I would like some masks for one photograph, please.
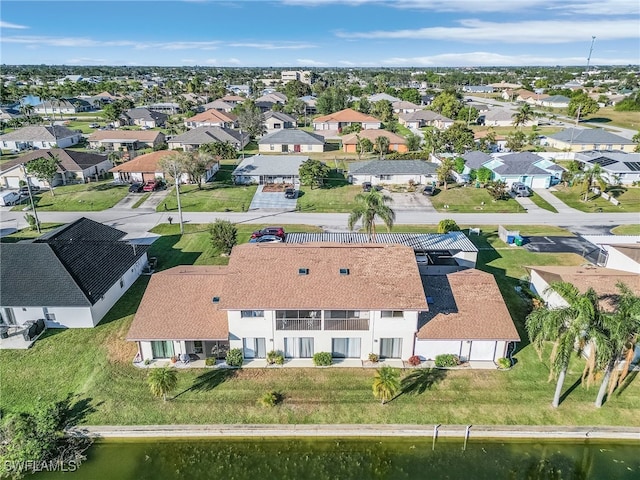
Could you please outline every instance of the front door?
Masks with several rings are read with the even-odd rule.
[[[301,146],[299,145],[294,145],[294,152],[298,153],[301,152]]]
[[[282,150],[281,150],[284,154],[284,152],[288,152],[289,151],[288,146],[288,144],[283,144],[282,146]]]

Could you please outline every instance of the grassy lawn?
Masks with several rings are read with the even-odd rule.
[[[601,108],[593,115],[584,119],[584,121],[589,122],[597,123],[604,127],[611,125],[636,130],[640,129],[640,117],[637,112],[627,111],[628,112],[619,111],[615,111],[613,106]]]
[[[297,204],[298,210],[309,212],[350,212],[355,205],[354,198],[357,194],[362,192],[362,187],[348,184],[344,176],[333,171],[329,179],[325,180],[323,188],[307,186],[301,186]]]
[[[640,212],[640,188],[636,187],[612,187],[606,191],[611,194],[621,203],[617,206],[597,195],[591,193],[587,202],[584,201],[580,186],[566,187],[558,185],[552,193],[569,206],[584,212]]]
[[[5,243],[15,243],[19,242],[23,240],[33,239],[39,237],[39,236],[57,228],[63,225],[63,223],[41,223],[41,234],[36,230],[32,230],[28,228],[23,229],[11,234],[0,238],[0,242]]]
[[[617,235],[640,235],[640,224],[633,224],[629,225],[621,225],[616,227],[611,230],[611,233]]]
[[[517,212],[524,213],[524,209],[513,199],[494,201],[486,189],[463,187],[454,185],[445,190],[441,188],[436,189],[435,193],[431,198],[432,204],[438,211],[445,212],[468,213],[512,213]],[[443,208],[446,204],[450,208]]]
[[[55,187],[53,196],[49,190],[34,196],[34,200],[39,211],[101,211],[112,207],[125,197],[128,193],[128,189],[126,185],[115,184],[112,180],[103,180],[105,181]],[[20,211],[27,206],[28,201],[15,207],[14,206],[13,211]]]
[[[249,207],[257,186],[239,186],[233,184],[231,174],[235,168],[235,164],[227,162],[221,165],[214,181],[203,185],[201,190],[195,185],[187,185],[181,186],[181,206],[184,211],[201,212],[246,211]],[[177,210],[177,204],[174,191],[166,197],[166,201],[157,207],[157,211],[164,211],[164,203],[169,210]]]
[[[543,198],[539,195],[532,191],[531,192],[530,198],[534,204],[541,208],[549,211],[554,213],[558,213],[557,209],[549,203]]]
[[[539,361],[531,346],[524,341],[515,356],[517,363],[513,369],[505,372],[491,370],[423,371],[416,380],[417,384],[433,382],[433,386],[420,394],[403,394],[383,408],[371,395],[374,369],[312,369],[180,370],[178,387],[170,403],[151,397],[146,382],[147,371],[130,364],[137,348],[124,340],[149,278],[141,277],[95,329],[51,330],[28,351],[0,351],[0,377],[2,381],[0,408],[5,413],[33,409],[40,402],[61,400],[71,393],[77,402],[86,402],[88,406],[81,421],[85,424],[246,423],[391,423],[617,425],[640,426],[640,382],[631,380],[598,411],[592,406],[598,389],[586,389],[579,386],[583,363],[582,359],[573,359],[563,391],[573,389],[558,409],[549,407],[555,384],[547,382],[547,360]],[[533,254],[517,248],[490,249],[495,240],[495,227],[487,226],[475,241],[489,248],[480,252],[479,267],[496,275],[519,329],[526,312],[526,304],[513,288],[524,273],[523,265],[578,264],[583,260],[575,255]],[[183,263],[210,264],[224,263],[207,248],[206,225],[186,225],[187,233],[180,239],[177,226],[164,224],[153,230],[165,236],[153,244],[150,254],[158,256],[160,269]],[[286,396],[283,405],[267,410],[256,402],[265,391],[281,391]],[[240,240],[245,242],[254,226],[239,225]],[[544,227],[522,227],[523,233],[556,232]],[[284,227],[291,230],[318,229],[296,225]]]

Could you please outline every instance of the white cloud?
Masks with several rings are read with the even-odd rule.
[[[396,57],[384,59],[381,63],[388,66],[433,66],[452,67],[475,66],[529,66],[584,65],[587,60],[583,57],[562,57],[527,55],[505,55],[497,53],[478,51],[479,52],[456,53],[448,53],[429,56],[407,57]],[[591,65],[626,65],[634,62],[628,58],[591,58]]]
[[[571,13],[598,15],[621,15],[638,14],[640,8],[637,0],[585,0],[581,2],[568,2],[564,0],[508,0],[503,2],[480,0],[348,0],[282,0],[282,4],[289,5],[314,7],[321,6],[336,5],[360,6],[372,4],[394,8],[422,10],[445,12],[475,12],[480,13],[497,12],[543,10],[558,10]]]
[[[234,65],[240,65],[242,63],[238,58],[234,58],[232,57],[227,60],[228,63]]]
[[[327,63],[311,59],[298,59],[296,60],[298,64],[298,65],[305,66],[325,66],[329,65]]]
[[[0,20],[0,28],[13,29],[27,29],[30,27],[26,26],[7,22]]]
[[[285,42],[281,43],[269,43],[247,42],[236,42],[227,44],[230,47],[247,48],[264,49],[268,50],[289,49],[297,49],[316,48],[316,45],[308,43]]]
[[[397,30],[362,32],[336,32],[337,37],[352,39],[424,39],[443,41],[521,43],[546,44],[564,43],[589,40],[595,31],[599,40],[638,39],[638,20],[609,20],[573,22],[569,23],[565,21],[529,21],[505,23],[489,22],[473,19],[459,21],[460,27],[433,27],[411,30]]]
[[[218,48],[222,42],[218,41],[186,41],[164,42],[142,42],[127,40],[96,40],[91,38],[81,37],[60,37],[38,36],[4,36],[1,43],[14,43],[26,45],[52,46],[57,47],[85,48],[102,47],[110,48],[117,47],[131,47],[137,49],[153,49],[176,50],[196,49],[203,50],[212,50]]]
[[[111,61],[103,58],[100,58],[78,57],[80,58],[72,58],[68,60],[65,64],[74,65],[106,65]]]

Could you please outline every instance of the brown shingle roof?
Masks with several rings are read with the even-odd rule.
[[[381,136],[389,139],[391,145],[397,145],[395,144],[406,145],[408,141],[403,137],[394,133],[380,129],[366,129],[359,132],[345,135],[342,139],[342,143],[345,145],[358,144],[358,138],[366,138],[375,143],[376,138]]]
[[[162,150],[142,155],[115,167],[109,170],[112,172],[158,172],[162,171],[159,165],[159,161],[167,155],[174,155],[178,153],[177,151],[166,150]]]
[[[138,140],[144,142],[152,142],[156,140],[159,135],[163,135],[163,133],[159,131],[147,130],[102,130],[93,132],[88,138],[89,141],[99,141],[113,139]]]
[[[233,310],[248,309],[326,309],[383,310],[427,310],[427,306],[413,249],[407,246],[375,244],[354,246],[350,245],[326,243],[292,244],[263,244],[240,244],[233,249],[229,264],[229,277],[220,301],[221,308]],[[307,275],[298,274],[301,268],[309,269]],[[348,269],[348,275],[340,275],[340,268]]]
[[[313,123],[338,122],[349,122],[364,123],[381,122],[377,118],[362,113],[349,108],[313,119]]]
[[[495,340],[520,341],[519,336],[493,275],[474,269],[470,269],[443,276],[425,276],[425,290],[428,296],[433,298],[433,304],[429,304],[429,311],[420,316],[417,338],[424,340]]]
[[[213,296],[219,296],[225,282],[227,267],[215,266],[179,266],[153,275],[148,285],[127,336],[127,340],[228,340],[228,327],[227,312],[218,309],[218,305],[212,302]]]
[[[227,113],[219,111],[214,109],[210,109],[196,115],[187,119],[186,118],[186,122],[220,122],[231,123],[236,121],[237,117],[231,113]]]
[[[92,153],[56,148],[52,149],[42,149],[29,152],[13,160],[3,163],[0,167],[0,171],[5,171],[19,164],[26,163],[39,158],[47,158],[53,156],[59,160],[58,172],[63,172],[67,171],[74,172],[78,172],[107,160],[107,156]]]

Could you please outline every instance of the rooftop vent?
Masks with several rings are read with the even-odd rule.
[[[220,297],[214,296],[212,299],[212,303],[217,304],[215,303],[219,303],[220,299]]]
[[[339,271],[340,275],[349,275],[350,272],[348,268],[340,268]]]
[[[309,269],[307,268],[299,268],[298,272],[300,276],[301,275],[308,275],[309,271]]]

